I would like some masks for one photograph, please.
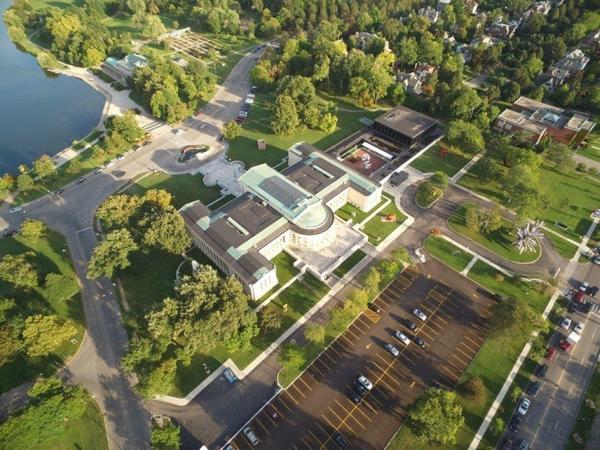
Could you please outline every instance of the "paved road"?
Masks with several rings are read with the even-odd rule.
[[[368,309],[307,369],[298,380],[274,399],[253,419],[250,426],[261,441],[257,448],[273,449],[290,448],[307,449],[322,448],[335,449],[334,436],[337,431],[356,449],[383,449],[406,416],[410,405],[425,389],[437,382],[448,388],[453,388],[485,339],[487,318],[493,301],[474,284],[433,259],[423,267],[425,274],[420,275],[414,270],[405,271],[397,277],[375,302],[382,310],[381,316]],[[375,386],[360,405],[355,405],[349,397],[350,386],[359,373],[367,376]],[[393,331],[399,329],[411,335],[404,325],[408,319],[418,322],[419,328],[416,334],[426,341],[423,349],[413,342],[405,346],[393,337]],[[252,448],[242,433],[233,439],[234,449]],[[429,316],[424,325],[412,316],[411,311],[416,305]],[[394,357],[382,348],[385,342],[392,342],[400,349],[399,357]]]
[[[141,173],[157,169],[173,173],[181,173],[197,169],[201,161],[185,164],[177,163],[175,155],[177,149],[186,143],[209,144],[213,149],[209,156],[214,157],[225,150],[216,141],[224,122],[235,119],[245,95],[249,91],[248,73],[259,53],[253,53],[242,58],[205,108],[201,117],[191,119],[179,126],[185,132],[176,138],[169,126],[159,124],[152,132],[153,142],[128,156],[103,173],[87,175],[83,183],[69,185],[60,196],[47,196],[24,206],[22,212],[9,214],[7,205],[0,207],[0,231],[10,228],[16,228],[24,218],[36,218],[44,220],[49,227],[64,234],[77,272],[82,282],[82,295],[86,321],[86,336],[78,353],[69,363],[63,375],[77,383],[81,383],[93,394],[105,416],[105,424],[111,449],[147,449],[149,445],[149,414],[140,400],[131,390],[128,379],[120,370],[120,359],[128,341],[112,286],[108,280],[90,281],[85,276],[88,259],[97,242],[97,238],[91,227],[95,210],[103,200]]]

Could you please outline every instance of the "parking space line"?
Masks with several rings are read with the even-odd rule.
[[[278,397],[278,399],[281,403],[281,404],[285,406],[288,411],[292,412],[293,410],[284,400],[282,396],[282,394],[281,393]],[[284,390],[283,392],[285,392]]]
[[[262,423],[258,418],[257,416],[254,421],[255,422],[270,436],[271,434],[268,430]]]
[[[272,424],[275,427],[279,426],[278,425],[274,420],[271,414],[267,413],[266,408],[262,411],[264,412],[264,416],[269,419],[269,420]]]
[[[315,426],[316,424],[318,428],[327,436],[329,436],[329,433],[325,430],[324,429],[318,422],[315,422]]]
[[[393,365],[390,369],[390,370],[394,372],[394,373],[399,379],[403,379],[406,378],[406,375]],[[399,364],[402,364],[402,367],[406,367],[401,363]]]
[[[285,420],[285,416],[280,412],[278,408],[275,407],[274,402],[271,402],[270,404],[273,408],[277,414],[277,415],[281,417]]]
[[[374,420],[370,417],[363,411],[359,408],[357,408],[353,411],[358,412],[366,419],[370,422],[371,422]]]
[[[343,422],[344,419],[330,407],[327,407],[327,410],[331,411],[339,420]]]
[[[334,346],[329,346],[327,350],[327,351],[331,351],[333,352],[341,358],[345,356],[344,355],[334,348],[332,347]]]
[[[366,428],[353,414],[349,414],[348,418],[352,419],[355,422],[364,430],[366,430]],[[346,426],[347,426],[352,429],[353,428],[349,427],[348,423],[346,421]]]
[[[311,430],[307,428],[306,431],[312,436],[314,440],[318,442],[318,445],[321,445],[322,443],[322,442]]]
[[[329,419],[324,415],[326,414],[322,414],[321,417],[335,430],[339,429],[337,428],[339,427],[334,426]],[[327,433],[328,436],[330,436],[330,433]],[[326,440],[325,442],[327,442]]]
[[[472,359],[472,357],[463,358],[458,356],[462,356],[455,353],[454,353],[450,356],[453,357],[459,361],[466,366],[469,364]],[[466,359],[466,362],[463,360]],[[461,351],[458,349],[457,349],[457,350]]]
[[[461,353],[468,358],[468,360],[472,359],[476,353],[476,351],[467,346],[467,349],[472,351],[473,353],[470,355],[464,351],[460,348],[464,343],[456,347],[455,350]]]
[[[433,341],[435,340],[433,336],[432,338],[429,334],[425,333],[423,329],[422,328],[419,332],[419,334],[423,334],[428,338]]]
[[[341,338],[348,342],[350,346],[353,346],[355,342],[352,340],[347,336],[346,337],[346,333],[344,333],[340,335],[339,338]]]
[[[312,391],[312,387],[303,379],[304,375],[304,373],[302,376],[297,379],[297,380],[302,382],[308,389]]]
[[[311,372],[311,376],[316,379],[316,375],[317,376],[323,377],[324,375],[322,371],[316,366],[316,362],[319,360],[315,360],[307,370],[310,374],[310,371],[314,369],[317,373],[318,374],[312,374]]]
[[[479,343],[478,343],[465,334],[463,337],[465,340],[469,341],[474,345],[478,347],[481,344]]]
[[[434,321],[438,319],[437,314],[429,320],[426,325],[431,327],[434,326],[440,329],[441,331],[444,327]]]
[[[357,320],[356,320],[346,329],[357,333],[361,335],[367,333],[365,332],[369,331],[369,327],[367,327],[363,324],[361,323]],[[353,330],[354,327],[357,330]],[[365,329],[362,328],[364,327]]]
[[[385,364],[390,364],[394,359],[393,357],[393,359],[389,361],[385,358],[383,357],[381,353],[375,353],[375,356],[379,357]]]
[[[302,391],[296,386],[296,383],[292,383],[294,384],[290,385],[288,389],[292,387],[304,398],[306,398],[306,397]]]
[[[397,385],[401,387],[404,385],[399,381],[394,378],[388,371],[384,376],[388,378],[385,379],[388,380],[392,381]]]
[[[482,345],[480,344],[485,340],[483,337],[476,334],[470,329],[468,329],[465,333],[465,337],[478,345]],[[467,336],[467,333],[470,333],[470,336]]]
[[[449,358],[445,361],[450,364],[460,371],[464,370],[464,367],[460,367],[454,363],[449,359]]]
[[[286,395],[298,406],[301,404],[288,392],[290,391],[284,390],[282,395]]]
[[[359,340],[361,336],[357,335],[353,332],[349,329],[351,328],[347,328],[344,334],[349,333],[357,339],[357,341]]]
[[[312,446],[307,443],[306,442],[303,438],[304,437],[300,437],[300,439],[305,446],[306,444],[306,446],[309,450],[312,449]]]
[[[363,400],[363,404],[368,408],[375,414],[377,414],[377,410],[371,406],[367,400]]]
[[[447,366],[444,366],[443,370],[445,370],[449,373],[454,377],[458,379],[460,379],[460,372],[458,376],[446,365]]]
[[[375,312],[370,310],[371,309],[366,309],[364,312],[364,314],[371,322],[376,323],[380,320],[380,315]],[[361,316],[359,318],[363,316],[361,314]]]
[[[370,320],[370,318],[364,314],[361,314],[357,319],[355,322],[359,322],[363,325],[367,327],[369,329],[371,328],[373,324],[368,322],[369,321],[365,320],[368,319]],[[366,312],[371,310],[365,310],[365,314]],[[367,317],[365,318],[363,316]]]

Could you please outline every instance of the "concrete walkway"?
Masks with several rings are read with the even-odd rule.
[[[464,166],[453,176],[449,179],[454,183],[457,183],[460,178],[462,178],[463,175],[485,155],[486,151],[487,150],[483,150],[472,158],[468,163]]]

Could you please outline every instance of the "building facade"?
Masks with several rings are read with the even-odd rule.
[[[278,284],[276,269],[271,260],[279,253],[289,248],[299,248],[318,252],[330,246],[336,239],[340,224],[334,213],[347,202],[364,211],[368,211],[381,202],[382,186],[349,168],[312,146],[303,143],[295,145],[288,150],[288,167],[279,172],[265,164],[253,167],[244,173],[239,180],[244,194],[212,212],[199,201],[187,204],[180,210],[196,246],[210,258],[226,275],[234,276],[240,280],[253,300],[260,298]],[[329,273],[316,273],[322,279]]]

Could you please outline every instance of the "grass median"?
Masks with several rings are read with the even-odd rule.
[[[507,260],[519,263],[531,263],[535,261],[540,257],[541,251],[540,245],[533,252],[527,251],[520,253],[513,243],[516,237],[511,223],[506,219],[502,217],[502,224],[497,230],[487,233],[472,229],[466,224],[467,209],[471,207],[477,208],[475,204],[464,202],[448,219],[448,224],[450,229],[484,247],[499,256]]]
[[[460,272],[466,268],[469,263],[473,258],[473,256],[457,247],[452,243],[441,237],[434,236],[430,236],[424,240],[424,248],[433,256],[457,271]]]

